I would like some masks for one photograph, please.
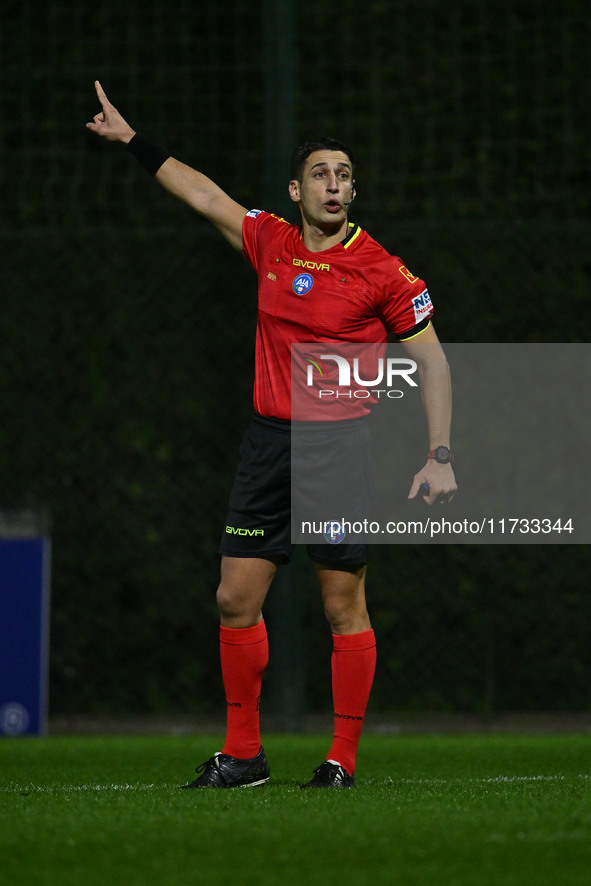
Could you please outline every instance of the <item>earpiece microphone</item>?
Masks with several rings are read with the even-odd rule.
[[[352,204],[353,200],[355,199],[356,193],[356,192],[353,186],[352,188],[351,199],[348,201],[344,201],[343,204],[344,206],[348,206]]]

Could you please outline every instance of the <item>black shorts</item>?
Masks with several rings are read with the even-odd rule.
[[[292,438],[292,423],[255,415],[244,436],[240,448],[240,459],[231,494],[220,549],[222,555],[234,557],[260,557],[289,562],[293,548],[291,521],[292,517],[292,484],[291,480]],[[321,564],[347,568],[364,565],[367,561],[367,545],[359,542],[323,543],[306,544],[307,553],[312,560]]]

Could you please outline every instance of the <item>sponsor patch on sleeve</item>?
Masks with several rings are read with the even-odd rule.
[[[426,318],[429,317],[433,309],[432,303],[427,288],[423,292],[412,299],[412,303],[414,311],[415,321],[417,323]]]
[[[255,218],[260,214],[261,214],[262,210],[258,209],[251,209],[251,210],[247,212],[247,217]]]

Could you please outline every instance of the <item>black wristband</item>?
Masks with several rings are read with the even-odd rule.
[[[161,166],[171,155],[152,142],[140,133],[136,133],[129,142],[127,146],[130,152],[151,175],[156,175]]]

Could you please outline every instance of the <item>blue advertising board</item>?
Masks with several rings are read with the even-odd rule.
[[[46,732],[48,667],[50,560],[51,548],[49,537],[0,538],[0,736],[41,735]]]

